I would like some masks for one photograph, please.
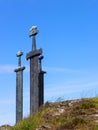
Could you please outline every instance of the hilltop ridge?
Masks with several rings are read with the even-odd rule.
[[[39,112],[37,112],[32,115],[31,116],[24,119],[18,123],[14,126],[10,128],[6,129],[0,129],[1,130],[98,130],[98,99],[97,97],[95,98],[89,98],[81,99],[66,101],[57,102],[53,103],[47,102],[40,108]]]

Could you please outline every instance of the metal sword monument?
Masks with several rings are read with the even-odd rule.
[[[44,75],[46,72],[42,70],[42,59],[45,57],[41,56],[39,58],[39,108],[43,103],[44,105]]]
[[[36,46],[36,39],[35,37],[38,33],[37,26],[32,26],[30,30],[30,32],[29,36],[32,37],[32,49],[28,54],[27,52],[26,58],[27,60],[30,59],[30,114],[34,113],[34,112],[38,111],[39,107],[44,103],[44,73],[45,73],[42,69],[41,61],[43,58],[42,53],[42,49],[37,49]]]
[[[21,119],[22,121],[23,115],[23,70],[26,68],[23,66],[21,66],[21,57],[23,54],[24,53],[19,51],[16,55],[18,58],[18,67],[13,71],[16,72],[16,123],[20,121]]]

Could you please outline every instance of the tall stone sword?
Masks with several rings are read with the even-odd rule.
[[[30,35],[28,36],[32,37],[32,49],[28,54],[27,52],[26,58],[27,60],[30,59],[30,114],[34,113],[34,112],[38,111],[39,107],[39,57],[42,53],[42,49],[37,50],[36,47],[36,41],[35,37],[38,33],[37,26],[32,26],[30,30]]]
[[[20,121],[21,119],[22,121],[23,115],[23,70],[26,68],[23,66],[21,66],[21,57],[23,54],[23,52],[19,51],[16,55],[18,58],[18,67],[13,71],[16,72],[16,123]]]

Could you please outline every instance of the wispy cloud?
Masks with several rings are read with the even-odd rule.
[[[46,72],[55,73],[79,73],[77,72],[81,73],[79,72],[83,73],[83,71],[72,69],[68,68],[64,68],[55,66],[56,67],[43,67],[43,68]],[[3,64],[5,65],[0,65],[0,73],[12,73],[13,72],[16,67],[17,69],[17,65],[9,64]],[[25,72],[29,72],[30,70],[30,69],[29,65],[25,65],[25,68],[26,66]],[[84,70],[84,72],[85,72],[85,71]]]
[[[45,101],[49,100],[50,101],[54,101],[58,98],[61,97],[59,98],[68,99],[66,100],[71,99],[78,98],[89,97],[96,96],[98,93],[98,88],[97,90],[98,84],[98,82],[97,81],[88,83],[87,81],[86,83],[84,82],[83,84],[81,80],[79,84],[79,81],[78,83],[76,82],[66,83],[58,84],[60,83],[47,84],[45,88]]]
[[[17,65],[13,65],[9,64],[10,65],[6,64],[4,65],[0,65],[0,73],[13,73],[15,68],[17,68]],[[26,69],[25,72],[29,72],[29,67],[30,66],[26,65]]]
[[[15,67],[15,65],[0,65],[0,73],[10,73],[14,71]]]
[[[81,72],[79,70],[75,70],[67,68],[57,67],[44,67],[45,70],[51,72],[55,73],[53,72],[60,73],[68,73]]]

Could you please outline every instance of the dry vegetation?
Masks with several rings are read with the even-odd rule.
[[[38,113],[35,113],[31,116],[18,123],[13,127],[9,130],[98,130],[98,98],[93,98],[89,99],[84,99],[68,101],[59,102],[51,103],[48,102],[43,105],[40,109]]]

